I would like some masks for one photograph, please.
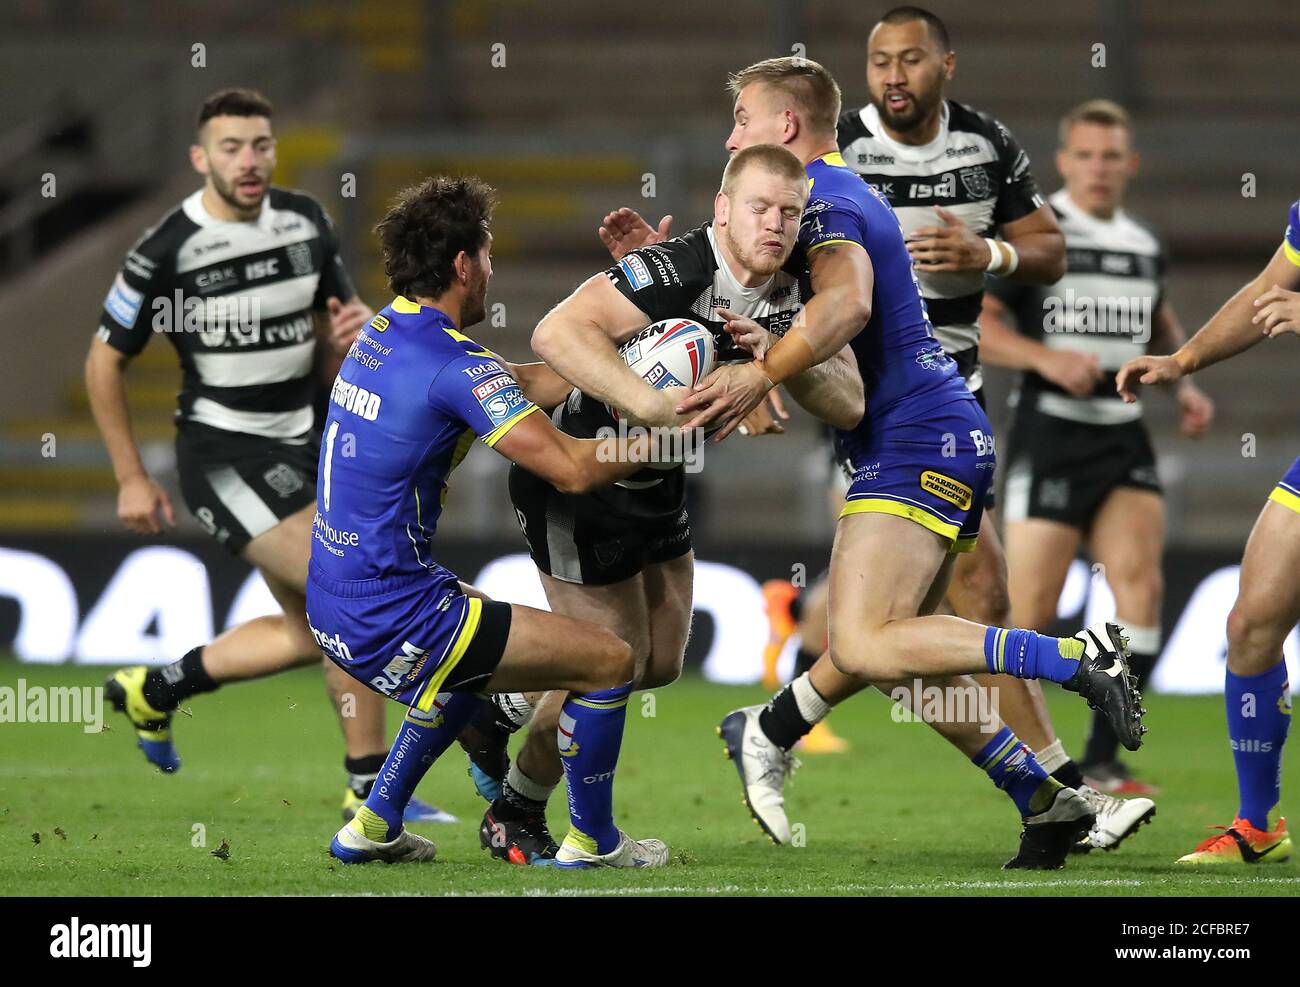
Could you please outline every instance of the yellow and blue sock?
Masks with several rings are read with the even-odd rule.
[[[1257,676],[1238,676],[1229,671],[1225,672],[1225,701],[1229,735],[1237,775],[1240,803],[1238,815],[1259,829],[1267,831],[1269,814],[1280,798],[1280,776],[1282,752],[1291,720],[1291,698],[1285,661],[1280,661],[1276,666]]]
[[[971,761],[987,773],[995,786],[1007,793],[1016,805],[1023,818],[1048,809],[1057,793],[1063,786],[1049,775],[1038,762],[1034,753],[1005,725]]]
[[[1040,634],[1031,630],[987,627],[984,645],[984,652],[988,670],[993,674],[1004,673],[1023,679],[1041,678],[1060,683],[1067,682],[1077,673],[1084,650],[1084,643],[1073,638],[1058,638]]]
[[[571,823],[570,840],[576,840],[591,852],[601,854],[610,852],[617,846],[619,837],[612,810],[614,776],[624,729],[627,702],[633,687],[631,682],[618,687],[582,694],[571,693],[563,705],[558,728],[559,751],[566,779]]]
[[[424,714],[412,706],[408,711],[366,799],[365,808],[375,815],[358,812],[366,838],[386,843],[395,838],[402,828],[403,814],[417,786],[432,765],[451,744],[475,711],[478,701],[473,693],[442,693],[436,696],[429,712]],[[386,832],[377,835],[376,815],[386,826]]]

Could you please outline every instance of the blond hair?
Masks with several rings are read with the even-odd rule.
[[[1068,111],[1060,120],[1058,132],[1059,146],[1065,147],[1070,131],[1076,124],[1085,123],[1123,127],[1132,134],[1132,124],[1130,114],[1118,103],[1105,99],[1092,99],[1077,105]]]
[[[809,128],[819,134],[835,134],[841,107],[841,93],[838,85],[827,69],[817,62],[804,58],[787,56],[767,59],[756,63],[728,76],[728,88],[734,100],[746,86],[755,83],[762,83],[780,90],[794,105]]]
[[[774,144],[757,144],[744,149],[732,156],[723,174],[720,191],[729,197],[733,195],[735,186],[743,172],[752,165],[761,166],[778,177],[795,181],[802,186],[806,185],[806,170],[797,156],[787,148]]]

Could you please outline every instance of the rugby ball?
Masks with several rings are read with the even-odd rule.
[[[670,319],[657,322],[640,331],[618,348],[625,364],[655,389],[696,386],[714,370],[716,364],[717,352],[713,333],[700,323],[686,319]],[[620,412],[611,407],[611,413],[618,421]]]

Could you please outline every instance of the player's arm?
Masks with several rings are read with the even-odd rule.
[[[109,454],[119,488],[118,515],[128,529],[139,534],[160,533],[163,519],[171,526],[175,525],[174,511],[167,495],[146,470],[134,437],[124,383],[125,371],[132,357],[97,336],[92,340],[85,364],[85,382],[91,411]]]
[[[785,387],[797,403],[816,418],[838,429],[847,430],[854,428],[865,414],[865,397],[864,386],[851,347],[845,346],[831,358],[785,381]]]
[[[548,313],[533,331],[532,344],[534,351],[562,377],[591,397],[613,406],[640,422],[652,425],[672,425],[677,422],[672,403],[627,367],[615,347],[649,324],[648,316],[616,288],[606,273],[590,278]]]
[[[871,318],[874,271],[868,253],[862,244],[842,238],[813,247],[809,256],[810,274],[814,294],[789,331],[759,358],[750,363],[720,367],[703,382],[700,388],[678,406],[679,412],[694,413],[684,428],[704,427],[716,422],[721,423],[718,439],[726,438],[775,385],[786,382],[838,354],[863,328]]]
[[[1191,378],[1186,376],[1177,381],[1176,396],[1180,413],[1180,427],[1184,435],[1195,438],[1203,435],[1212,424],[1215,411],[1213,400],[1195,384]],[[1162,298],[1157,305],[1152,320],[1150,351],[1165,354],[1176,352],[1187,340],[1186,332],[1171,303]]]
[[[163,521],[175,525],[174,511],[167,495],[146,471],[135,440],[125,391],[124,376],[130,361],[148,344],[153,334],[152,324],[159,298],[169,305],[172,299],[171,246],[170,237],[149,232],[131,248],[106,297],[98,326],[85,360],[84,377],[91,411],[109,454],[119,488],[117,509],[118,517],[129,530],[142,534],[160,533]]]
[[[663,434],[646,431],[634,438],[577,439],[558,430],[544,414],[528,414],[498,439],[491,441],[492,448],[506,458],[546,481],[562,493],[581,494],[608,485],[632,475],[656,460]]]
[[[1269,308],[1279,300],[1278,292],[1294,293],[1300,286],[1300,264],[1290,258],[1284,243],[1277,250],[1262,272],[1234,294],[1195,335],[1169,356],[1149,355],[1127,362],[1117,374],[1117,387],[1124,401],[1136,401],[1135,384],[1174,383],[1185,376],[1237,355],[1264,339],[1277,324],[1274,320],[1281,306]]]
[[[503,360],[502,363],[518,382],[526,398],[543,409],[552,409],[565,401],[573,389],[573,384],[562,377],[551,367],[543,362],[534,362],[523,364],[515,364]]]
[[[1079,397],[1091,394],[1102,373],[1096,356],[1075,351],[1054,349],[1021,333],[1011,324],[1014,317],[1002,300],[986,290],[980,321],[980,359],[989,364],[1015,370],[1029,370],[1065,389],[1071,395]]]
[[[1020,283],[1051,284],[1059,280],[1066,270],[1065,241],[1050,207],[1043,206],[1017,220],[1000,225],[1001,240],[981,237],[951,212],[936,206],[935,212],[940,225],[916,229],[907,239],[908,248],[918,271],[930,273],[965,271],[988,271]]]
[[[784,385],[797,403],[812,415],[836,428],[851,429],[860,421],[865,411],[864,387],[856,360],[850,347],[846,346],[831,358],[787,380]],[[761,360],[778,338],[754,321],[719,307],[716,312],[725,320],[724,327],[736,345]],[[753,415],[762,409],[761,403],[741,426],[742,432],[753,420]],[[780,393],[774,388],[768,397]]]

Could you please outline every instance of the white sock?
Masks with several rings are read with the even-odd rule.
[[[530,722],[535,711],[535,706],[529,701],[524,693],[500,693],[492,695],[492,700],[498,708],[514,725],[514,729],[518,730]]]
[[[1042,768],[1050,775],[1071,759],[1063,747],[1062,741],[1058,738],[1051,744],[1039,751],[1035,752],[1036,759]]]
[[[1130,651],[1137,654],[1153,655],[1158,654],[1161,646],[1161,630],[1159,626],[1147,627],[1132,625],[1123,625],[1123,635],[1128,638]]]
[[[515,760],[511,762],[505,784],[529,800],[545,803],[559,782],[548,785],[540,784],[524,774]]]
[[[830,712],[832,708],[820,695],[812,685],[810,679],[810,673],[805,672],[791,682],[791,689],[801,716],[809,723],[815,725],[826,717]]]

